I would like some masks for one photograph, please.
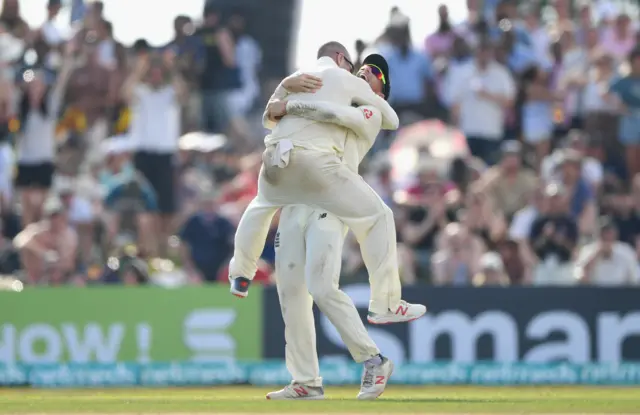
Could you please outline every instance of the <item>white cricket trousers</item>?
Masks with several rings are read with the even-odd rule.
[[[347,228],[333,215],[304,206],[288,206],[283,209],[278,230],[278,242],[276,246],[276,274],[278,294],[285,327],[286,353],[286,364],[294,382],[310,386],[322,386],[322,380],[319,373],[319,365],[316,347],[316,334],[312,307],[314,302],[336,328],[355,361],[361,363],[379,354],[379,350],[368,334],[357,310],[352,301],[339,287],[339,281],[344,238]],[[300,214],[303,209],[310,217],[309,221],[300,221]]]
[[[230,265],[230,277],[243,276],[250,279],[254,278],[258,260],[263,250],[272,218],[279,208],[289,205],[303,204],[331,213],[352,230],[360,245],[363,259],[369,273],[371,296],[369,310],[375,313],[384,313],[397,308],[401,299],[401,285],[398,270],[396,232],[393,214],[377,194],[358,174],[351,171],[336,154],[297,148],[291,149],[288,164],[284,167],[273,166],[271,159],[280,151],[274,146],[269,146],[263,154],[263,165],[259,176],[258,193],[242,216],[235,237],[234,257]]]

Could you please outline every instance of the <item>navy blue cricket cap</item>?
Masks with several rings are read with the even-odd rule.
[[[383,93],[386,99],[388,99],[390,94],[390,77],[388,64],[385,58],[378,54],[371,54],[366,57],[363,62],[363,65],[371,65],[376,67],[381,70],[384,76],[386,82],[383,83]]]

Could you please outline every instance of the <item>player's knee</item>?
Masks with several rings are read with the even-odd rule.
[[[329,283],[317,283],[315,284],[310,284],[308,288],[309,292],[313,299],[315,303],[322,307],[322,304],[330,299],[338,289]]]

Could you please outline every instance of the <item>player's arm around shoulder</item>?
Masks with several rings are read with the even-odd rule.
[[[301,74],[301,72],[297,71],[282,80],[276,88],[273,93],[269,99],[266,107],[263,113],[262,122],[264,128],[271,130],[276,127],[277,121],[269,117],[268,109],[270,104],[274,102],[283,100],[288,96],[289,92],[285,86],[289,80]]]
[[[341,70],[342,83],[353,96],[353,102],[359,105],[372,106],[376,108],[380,111],[382,117],[381,128],[388,130],[396,130],[399,126],[399,119],[396,113],[386,100],[381,97],[374,92],[366,81],[343,70]]]

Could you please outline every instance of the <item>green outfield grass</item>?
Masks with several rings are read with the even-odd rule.
[[[357,387],[329,387],[326,391],[327,401],[289,402],[266,401],[263,395],[271,389],[252,387],[219,387],[192,389],[118,389],[51,390],[0,389],[0,414],[78,414],[101,413],[136,414],[169,413],[186,415],[190,414],[267,413],[302,413],[345,414],[378,413],[387,415],[402,414],[455,414],[472,413],[493,414],[541,413],[549,414],[582,413],[623,414],[640,413],[640,388],[546,387],[407,387],[390,385],[382,398],[374,402],[362,402],[355,400]]]

